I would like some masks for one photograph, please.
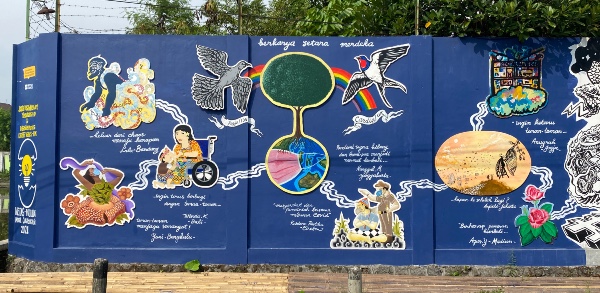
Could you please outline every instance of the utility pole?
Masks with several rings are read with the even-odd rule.
[[[416,0],[415,15],[415,35],[419,35],[419,21],[420,5],[419,0]]]
[[[242,35],[242,0],[237,0],[238,6],[238,29],[239,35]]]
[[[30,39],[30,2],[32,1],[28,0],[27,0],[26,9],[26,41]]]
[[[56,0],[55,7],[55,13],[56,11],[55,18],[55,32],[57,32],[57,34],[60,30],[60,0]]]

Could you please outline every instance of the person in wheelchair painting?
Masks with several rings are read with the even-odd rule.
[[[183,186],[187,188],[191,186],[193,181],[197,186],[206,188],[213,186],[218,178],[218,168],[210,159],[213,152],[213,146],[217,136],[210,136],[206,139],[195,139],[192,128],[186,124],[179,124],[174,129],[174,135],[175,145],[173,149],[175,156],[174,167],[172,171],[172,175],[166,182],[166,188],[172,189],[176,186]]]

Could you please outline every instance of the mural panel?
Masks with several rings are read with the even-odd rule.
[[[121,262],[183,263],[197,257],[202,263],[358,264],[505,264],[510,260],[519,265],[578,265],[586,262],[584,248],[600,248],[598,204],[600,200],[597,105],[600,64],[597,39],[531,39],[522,44],[514,40],[414,37],[345,38],[157,36],[52,35],[17,46],[13,153],[14,175],[11,216],[11,254],[69,263],[103,256]],[[46,47],[57,48],[48,62],[40,62]]]

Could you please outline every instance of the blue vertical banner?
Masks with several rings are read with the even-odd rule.
[[[54,213],[55,148],[57,142],[56,131],[56,113],[58,78],[58,54],[59,34],[48,34],[22,45],[16,46],[14,51],[15,59],[13,67],[15,85],[13,89],[13,129],[11,145],[12,166],[11,171],[11,199],[10,230],[11,252],[35,258],[45,259],[52,246]]]

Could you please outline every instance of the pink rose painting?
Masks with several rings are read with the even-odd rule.
[[[551,220],[551,215],[553,208],[553,204],[549,202],[541,203],[540,200],[545,197],[545,191],[541,190],[533,185],[528,185],[525,189],[523,200],[528,203],[533,204],[533,207],[526,205],[522,206],[521,209],[522,213],[515,218],[515,225],[518,229],[522,246],[526,246],[530,244],[536,239],[541,238],[546,244],[550,244],[557,238],[558,234],[556,226]]]
[[[528,202],[532,202],[540,200],[544,197],[545,193],[536,187],[532,185],[528,185],[525,190],[525,196],[524,200]]]
[[[548,221],[550,217],[548,212],[547,211],[542,209],[530,208],[529,213],[528,220],[532,228],[538,228]]]

